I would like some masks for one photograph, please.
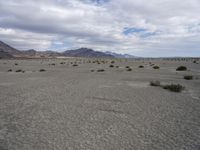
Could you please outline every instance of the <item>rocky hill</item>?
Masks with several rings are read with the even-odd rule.
[[[91,49],[85,48],[79,48],[81,49],[71,50],[70,50],[63,52],[63,55],[69,57],[88,57],[103,58],[114,58],[114,56],[109,54],[107,54],[103,52],[95,51]]]

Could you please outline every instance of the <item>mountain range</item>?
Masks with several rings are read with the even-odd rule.
[[[16,57],[33,58],[47,58],[66,57],[82,57],[107,58],[132,58],[136,57],[131,55],[125,54],[121,54],[110,52],[109,51],[105,52],[96,51],[92,49],[86,48],[81,48],[73,50],[69,50],[62,52],[58,52],[47,50],[49,51],[37,51],[33,49],[28,50],[24,51],[19,50],[14,48],[7,44],[1,41],[0,42],[0,58],[12,58]]]

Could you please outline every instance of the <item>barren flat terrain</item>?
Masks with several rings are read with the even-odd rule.
[[[0,60],[0,150],[106,150],[200,150],[200,64],[195,63],[191,60],[184,61],[164,60],[134,60],[116,59],[111,65],[111,60],[99,59],[68,58],[69,59],[52,59],[6,60]],[[160,87],[150,86],[150,81],[159,80],[163,84],[180,84],[186,88],[183,91],[178,93],[167,90]],[[176,71],[177,66],[187,66],[187,71]],[[192,75],[194,80],[186,80],[182,77],[186,75]],[[161,69],[154,69],[152,64],[158,65]],[[141,64],[145,67],[138,68]]]

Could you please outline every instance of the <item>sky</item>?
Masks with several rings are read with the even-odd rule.
[[[138,56],[151,57],[188,56],[200,56],[200,0],[19,0],[0,0],[0,40],[18,49],[23,50],[33,49],[42,51],[49,50],[61,51],[83,47],[91,48],[100,51],[110,51],[125,54],[125,53]]]

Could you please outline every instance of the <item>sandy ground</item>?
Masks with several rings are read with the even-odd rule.
[[[76,67],[72,66],[71,62],[79,61],[75,59],[60,60],[0,60],[0,150],[105,150],[200,150],[200,64],[195,64],[190,61],[165,61],[155,60],[150,62],[160,66],[160,70],[153,70],[148,61],[137,61],[117,60],[114,65],[120,68],[109,68],[110,62],[104,64],[88,63],[88,59],[80,59],[81,64]],[[159,87],[153,87],[148,84],[153,80],[158,80],[162,83],[179,83],[187,88],[181,93],[170,92]],[[176,72],[176,68],[182,64],[188,67],[189,71]],[[194,80],[188,81],[183,79],[183,75],[194,75]],[[133,70],[128,72],[125,68],[128,64]],[[105,68],[105,72],[96,72],[97,69]],[[26,73],[14,72],[18,69],[22,69]],[[139,69],[138,65],[144,65],[144,68]],[[45,69],[47,72],[39,72],[40,69]],[[7,72],[8,69],[12,69],[12,72]],[[61,65],[60,62],[67,62]],[[50,65],[52,63],[56,66]],[[95,71],[91,72],[93,68]]]

